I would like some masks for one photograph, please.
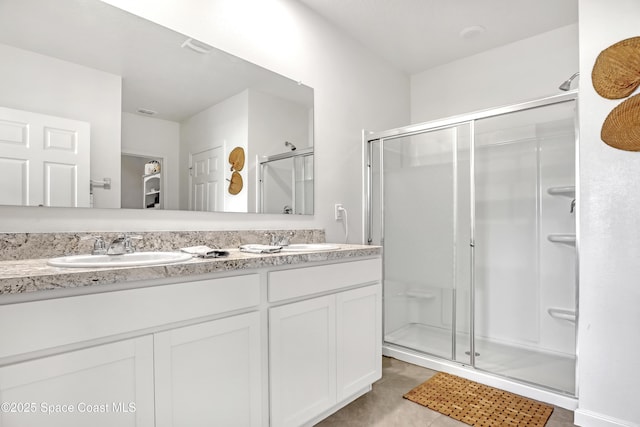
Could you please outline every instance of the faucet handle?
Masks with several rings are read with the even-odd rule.
[[[107,253],[107,245],[105,241],[102,236],[97,235],[95,236],[85,236],[80,238],[81,241],[94,239],[94,243],[92,252],[92,255],[103,255]]]
[[[269,243],[268,244],[272,246],[276,245],[275,244],[276,237],[275,233],[270,232],[266,232],[265,231],[264,236],[268,238]]]
[[[125,234],[122,235],[123,241],[123,246],[126,253],[131,253],[135,252],[135,248],[133,245],[131,240],[142,240],[143,237],[140,235],[129,235],[125,233]]]

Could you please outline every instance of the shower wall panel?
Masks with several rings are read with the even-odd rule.
[[[537,144],[532,130],[519,129],[519,140],[513,141],[493,132],[484,132],[476,137],[475,171],[476,185],[476,233],[475,246],[476,336],[516,344],[536,343],[539,339],[538,317],[539,307],[537,268],[538,264],[537,253]]]
[[[396,315],[401,314],[394,322],[394,312],[387,312],[389,330],[409,324],[419,324],[440,327],[451,326],[451,311],[443,308],[443,300],[451,298],[446,294],[451,292],[453,255],[452,246],[452,171],[451,162],[426,164],[427,160],[411,157],[410,153],[420,151],[406,143],[403,159],[396,166],[385,162],[385,206],[394,206],[385,212],[385,245],[390,255],[386,257],[385,279],[388,283],[389,297],[395,296],[397,302],[404,305]],[[384,150],[402,149],[400,140],[387,142]]]
[[[540,232],[540,323],[541,333],[539,347],[548,351],[574,355],[576,346],[575,339],[575,321],[551,317],[549,310],[558,309],[566,313],[576,315],[576,256],[575,237],[576,229],[575,192],[567,191],[560,195],[549,194],[549,190],[558,188],[569,189],[575,185],[575,137],[573,131],[573,118],[540,124],[538,130],[540,137],[540,177],[541,181]],[[563,243],[550,241],[548,236],[564,236],[569,239]]]

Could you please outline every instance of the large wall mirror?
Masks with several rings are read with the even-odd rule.
[[[47,206],[305,214],[313,214],[313,89],[304,85],[97,0],[1,0],[0,5],[0,180],[0,205]]]

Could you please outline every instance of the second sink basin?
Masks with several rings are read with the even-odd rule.
[[[179,252],[136,252],[120,255],[79,255],[59,257],[50,259],[47,263],[52,266],[71,268],[112,267],[145,266],[183,262],[193,258],[190,254]]]
[[[317,251],[334,250],[339,249],[339,246],[335,244],[325,243],[310,243],[308,244],[291,244],[287,246],[283,246],[282,251],[287,252],[294,252]]]

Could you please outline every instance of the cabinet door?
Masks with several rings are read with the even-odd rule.
[[[0,412],[0,424],[4,427],[21,426],[65,427],[106,426],[154,426],[153,345],[151,335],[127,340],[5,366],[0,368],[0,400],[5,404]]]
[[[344,399],[361,390],[381,378],[382,319],[381,314],[381,286],[378,284],[337,294],[337,314],[337,401]]]
[[[276,307],[269,310],[270,346],[271,419],[273,427],[298,426],[318,415],[336,403],[336,380],[335,296],[331,295]]]
[[[258,311],[159,333],[155,335],[156,422],[156,426],[190,427],[205,426],[260,426],[262,418],[262,385],[260,343],[260,317]]]

